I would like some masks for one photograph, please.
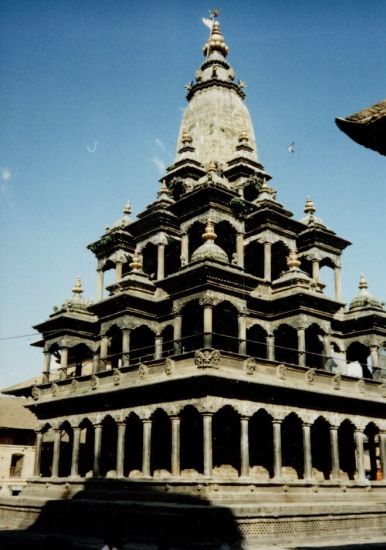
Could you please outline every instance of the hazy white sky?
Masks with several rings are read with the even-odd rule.
[[[86,297],[96,296],[96,261],[86,247],[119,217],[125,202],[131,199],[135,214],[153,201],[165,166],[173,161],[178,128],[185,103],[184,85],[191,80],[202,59],[202,47],[207,37],[207,29],[201,22],[212,6],[202,1],[143,0],[0,0],[0,207],[1,211],[0,364],[0,388],[37,375],[42,370],[42,352],[29,346],[31,326],[47,318],[53,307],[69,297],[77,274],[81,275]],[[229,58],[237,77],[247,82],[246,99],[254,124],[260,159],[273,178],[272,184],[278,191],[278,200],[301,219],[306,195],[312,195],[318,214],[331,229],[354,243],[343,255],[343,289],[346,302],[356,294],[360,271],[366,274],[372,294],[386,300],[386,191],[386,158],[355,144],[335,127],[334,117],[349,115],[385,97],[386,83],[386,3],[382,0],[270,1],[222,0],[220,22],[230,50]],[[295,141],[295,154],[287,152],[290,143]]]

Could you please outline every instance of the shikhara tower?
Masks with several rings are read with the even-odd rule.
[[[341,253],[351,243],[337,235],[318,217],[312,200],[307,198],[304,218],[298,222],[277,200],[268,175],[259,160],[252,123],[244,99],[244,83],[236,79],[218,21],[214,20],[210,36],[204,47],[204,60],[189,87],[177,143],[176,160],[163,177],[157,198],[133,221],[129,204],[120,219],[89,247],[97,258],[98,290],[95,303],[83,301],[81,281],[77,279],[72,297],[35,328],[43,335],[37,345],[44,349],[44,372],[38,384],[9,388],[9,393],[32,396],[29,406],[39,418],[35,475],[22,495],[27,519],[37,514],[36,499],[39,495],[48,500],[74,497],[74,507],[104,500],[103,489],[115,482],[117,519],[137,518],[130,528],[133,539],[144,535],[137,526],[157,517],[166,530],[172,517],[172,537],[182,544],[187,513],[195,523],[204,502],[212,517],[224,510],[232,513],[236,531],[244,537],[307,537],[333,531],[343,537],[354,532],[382,533],[385,528],[386,465],[385,442],[386,387],[382,365],[386,334],[386,313],[381,303],[369,293],[365,278],[361,276],[359,293],[346,310],[341,300]],[[321,268],[334,270],[335,295],[328,295],[318,276]],[[115,282],[105,288],[104,272],[115,269]],[[206,543],[221,536],[209,528]],[[157,527],[147,532],[150,539],[158,536]],[[81,513],[86,530],[88,514]]]

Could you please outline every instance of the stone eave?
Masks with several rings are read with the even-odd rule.
[[[87,247],[91,252],[93,252],[98,259],[104,258],[110,255],[117,250],[124,250],[128,252],[132,252],[134,247],[133,242],[133,237],[131,233],[118,229],[113,231],[105,233],[101,238],[94,242],[89,244]],[[130,231],[132,226],[130,225]]]
[[[229,167],[224,170],[225,177],[230,180],[228,181],[233,181],[241,176],[247,177],[253,174],[264,176],[265,181],[268,181],[273,178],[267,173],[265,172],[264,168],[261,164],[246,157],[240,156],[236,157],[227,163]]]
[[[293,239],[296,239],[299,231],[299,223],[291,217],[292,213],[280,208],[280,204],[276,209],[271,208],[273,206],[270,202],[269,206],[264,206],[258,209],[246,218],[246,237],[248,238],[257,235],[269,229],[279,235]]]
[[[280,311],[275,316],[276,319],[287,317],[290,311],[297,312],[293,314],[298,314],[312,311],[314,315],[321,317],[320,313],[323,313],[331,317],[342,308],[344,304],[336,301],[333,299],[328,297],[323,294],[305,290],[300,290],[295,287],[293,291],[284,292],[281,294],[273,294],[272,297],[271,307],[273,312]]]
[[[231,200],[234,198],[241,198],[237,193],[217,184],[212,184],[206,186],[202,185],[198,186],[190,192],[185,194],[171,206],[171,211],[175,213],[179,218],[180,222],[188,220],[194,216],[211,208],[233,215],[233,212],[229,205]]]
[[[170,207],[167,209],[146,211],[139,215],[137,220],[132,224],[134,239],[133,239],[136,243],[153,235],[160,232],[172,233],[177,236],[179,235],[179,229],[175,214],[171,212]]]
[[[96,336],[98,329],[98,319],[94,315],[90,313],[92,320],[81,317],[66,314],[62,314],[51,318],[38,324],[33,326],[33,328],[42,334],[45,339],[50,339],[47,333],[65,331],[69,334],[73,330],[74,335],[79,334],[83,336],[89,335],[91,337]]]
[[[313,226],[306,229],[299,234],[297,242],[299,251],[304,251],[314,246],[318,246],[329,252],[343,251],[346,247],[353,244],[349,241],[336,235],[333,231],[327,229],[320,226]]]
[[[167,172],[163,178],[167,184],[174,178],[178,176],[183,178],[188,177],[192,177],[195,181],[202,177],[207,173],[200,162],[194,159],[188,157],[178,161],[174,164],[167,168]]]
[[[123,293],[116,294],[96,303],[91,306],[93,312],[97,315],[100,322],[104,322],[112,318],[117,318],[120,316],[129,316],[131,315],[140,319],[156,319],[157,315],[157,307],[158,301],[155,300],[154,295],[134,295],[127,292],[121,292]]]
[[[241,89],[239,85],[235,84],[234,82],[226,81],[214,78],[209,79],[211,80],[202,81],[197,83],[193,85],[186,96],[186,100],[190,101],[195,94],[204,90],[207,90],[214,87],[219,87],[234,91],[238,95],[244,100],[245,94]]]
[[[371,310],[373,311],[355,312],[345,313],[343,319],[335,321],[338,327],[339,325],[339,330],[346,334],[350,332],[354,335],[354,334],[366,332],[376,332],[379,334],[384,336],[386,341],[386,312],[377,311]]]

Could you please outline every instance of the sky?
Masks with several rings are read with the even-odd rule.
[[[81,275],[85,298],[96,296],[96,260],[86,246],[101,236],[106,228],[119,218],[126,201],[131,200],[134,216],[154,201],[164,169],[173,162],[180,120],[186,103],[184,85],[192,80],[202,61],[202,50],[208,31],[201,21],[213,7],[219,8],[221,28],[230,50],[228,58],[238,78],[246,82],[246,102],[253,120],[260,161],[273,178],[270,184],[278,190],[277,200],[294,213],[295,220],[302,218],[306,196],[311,195],[319,215],[330,229],[353,243],[343,254],[343,296],[346,303],[356,296],[360,272],[366,275],[371,293],[386,302],[386,158],[351,141],[334,123],[335,116],[348,116],[386,97],[386,2],[382,0],[237,0],[223,0],[214,6],[202,1],[168,0],[0,0],[0,362],[0,388],[37,376],[43,368],[42,351],[29,345],[38,338],[32,326],[48,318],[54,307],[69,298],[77,275]],[[288,144],[295,142],[294,153],[288,152]]]

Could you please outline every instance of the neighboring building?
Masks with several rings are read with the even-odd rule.
[[[204,52],[204,60],[187,92],[188,104],[182,118],[175,163],[167,169],[156,200],[132,222],[128,205],[122,217],[89,247],[98,260],[98,295],[95,304],[83,300],[80,279],[76,282],[72,297],[35,328],[42,334],[44,369],[42,383],[8,388],[7,393],[34,397],[30,407],[39,419],[34,477],[22,494],[24,525],[38,516],[38,506],[49,508],[50,500],[66,499],[64,513],[77,510],[70,520],[57,525],[57,529],[96,529],[111,514],[130,537],[156,539],[163,530],[174,540],[193,540],[200,533],[208,545],[221,538],[221,519],[230,518],[242,538],[304,540],[327,534],[342,539],[361,533],[382,536],[386,528],[386,383],[380,360],[386,343],[386,313],[382,304],[368,292],[366,279],[361,276],[358,294],[345,309],[341,292],[341,254],[350,243],[329,229],[316,214],[313,202],[307,199],[304,218],[298,222],[279,202],[257,154],[253,126],[244,101],[244,87],[227,61],[228,49],[216,20]],[[320,280],[320,269],[331,269],[335,292],[330,297]],[[115,270],[115,282],[104,289],[105,271]],[[53,356],[60,368],[52,369]]]
[[[19,494],[27,479],[32,477],[35,454],[35,431],[37,427],[37,420],[33,413],[25,408],[26,399],[6,397],[0,397],[0,496],[13,496]]]

